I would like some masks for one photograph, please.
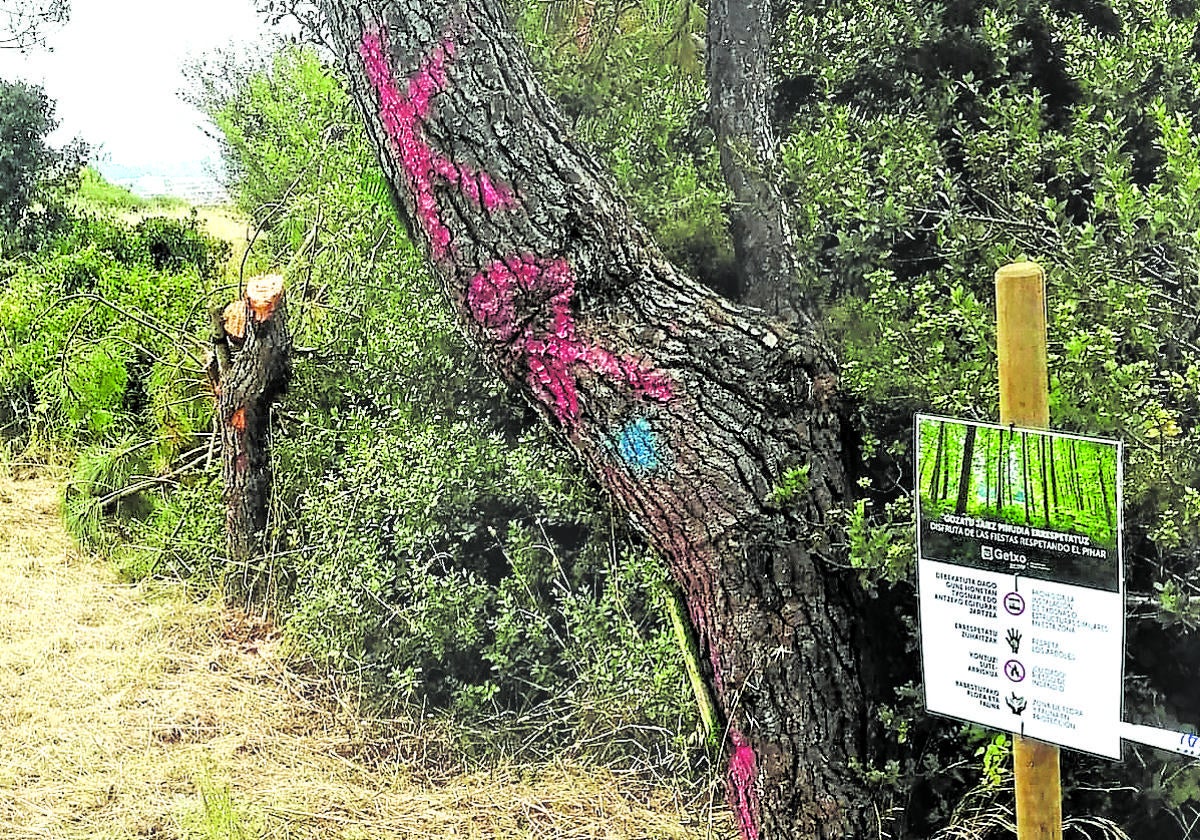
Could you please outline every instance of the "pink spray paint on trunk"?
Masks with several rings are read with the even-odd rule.
[[[669,379],[634,356],[617,354],[579,337],[571,305],[575,289],[575,276],[567,261],[526,255],[495,262],[470,280],[466,298],[472,315],[495,342],[507,345],[517,361],[524,364],[527,383],[563,424],[570,424],[578,415],[577,371],[581,368],[627,385],[633,393],[664,403],[673,396]],[[518,305],[532,300],[541,300],[541,309]]]
[[[664,402],[673,396],[669,378],[633,356],[615,354],[579,336],[571,306],[575,288],[575,275],[566,259],[512,254],[493,263],[470,279],[466,295],[469,311],[494,341],[507,344],[531,388],[563,424],[572,424],[579,412],[577,375],[584,370],[624,383],[637,395]],[[488,173],[453,161],[432,148],[423,129],[431,110],[433,96],[448,86],[447,69],[458,48],[449,37],[442,38],[403,87],[393,76],[385,32],[365,31],[359,49],[368,79],[379,97],[379,117],[397,156],[407,184],[414,194],[418,220],[429,239],[435,260],[450,259],[452,234],[442,217],[434,187],[440,182],[463,193],[469,200],[490,212],[513,208],[517,203],[512,189],[495,181]]]
[[[730,804],[737,819],[743,840],[758,840],[759,801],[756,790],[757,774],[757,758],[753,749],[739,730],[731,730],[730,737],[733,749],[730,759],[728,773],[729,795]]]
[[[457,47],[448,37],[433,49],[403,90],[392,75],[386,40],[381,32],[365,32],[359,48],[367,76],[379,98],[379,116],[397,155],[409,187],[414,193],[419,223],[429,237],[434,257],[441,260],[449,254],[451,232],[442,220],[434,186],[439,180],[456,187],[475,204],[491,211],[514,206],[515,198],[507,188],[497,185],[488,174],[463,164],[457,164],[433,149],[425,136],[424,124],[430,114],[432,96],[447,86],[447,66]]]

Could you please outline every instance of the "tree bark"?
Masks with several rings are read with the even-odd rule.
[[[831,355],[804,319],[795,331],[722,299],[672,268],[630,214],[592,158],[569,138],[565,123],[538,84],[498,0],[326,0],[325,6],[347,75],[385,172],[403,199],[467,334],[485,361],[523,392],[662,554],[682,591],[711,672],[708,676],[729,731],[728,796],[745,838],[866,837],[876,820],[852,766],[867,759],[867,721],[860,659],[869,646],[858,619],[858,589],[852,577],[831,567],[840,539],[830,526],[830,513],[850,498],[836,402],[836,369]],[[788,469],[809,465],[809,486],[783,507],[773,492]]]
[[[1039,443],[1038,451],[1041,476],[1041,494],[1044,519],[1044,527],[1051,528],[1051,519],[1049,501],[1049,491],[1048,476],[1046,460],[1047,439],[1044,435],[1038,437]]]
[[[949,495],[949,483],[952,472],[952,466],[954,459],[952,458],[953,446],[955,435],[952,433],[947,435],[946,450],[942,465],[941,488],[939,495],[939,500],[944,501],[948,499]]]
[[[1052,438],[1049,441],[1050,464],[1049,469],[1051,482],[1052,506],[1054,513],[1054,517],[1057,518],[1060,505],[1057,472],[1058,468],[1056,464],[1055,453],[1055,446],[1058,439]]]
[[[983,473],[985,494],[983,508],[984,513],[991,505],[991,472],[990,468],[991,460],[991,448],[992,436],[990,431],[985,431],[984,440],[985,438],[984,467]]]
[[[788,207],[780,187],[778,147],[771,120],[772,75],[770,69],[772,4],[766,0],[709,0],[706,65],[709,94],[710,121],[717,141],[723,178],[730,189],[733,201],[728,214],[738,267],[740,300],[791,322],[810,326],[811,315],[798,282],[794,240]]]
[[[1107,486],[1104,475],[1104,463],[1100,452],[1098,449],[1094,451],[1100,494],[1103,501],[1107,524],[1111,526],[1114,524],[1114,511],[1107,494]]]
[[[286,387],[291,374],[290,339],[287,330],[282,278],[274,274],[250,280],[244,298],[231,304],[214,322],[214,356],[218,369],[218,417],[221,433],[227,544],[231,568],[247,569],[250,561],[263,553],[271,486],[271,471],[268,435],[271,406]]]

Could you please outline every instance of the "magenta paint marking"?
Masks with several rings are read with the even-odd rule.
[[[415,196],[418,220],[430,239],[433,255],[438,260],[447,256],[452,235],[441,219],[437,199],[433,191],[434,184],[439,179],[459,188],[472,202],[491,211],[513,206],[515,199],[508,187],[495,184],[487,173],[454,162],[432,149],[424,135],[423,126],[429,114],[433,95],[447,87],[447,66],[457,50],[454,44],[448,37],[433,49],[403,90],[392,75],[385,35],[381,32],[364,32],[360,48],[367,76],[379,97],[379,116],[386,132],[397,153],[408,184]]]
[[[759,803],[755,786],[757,778],[757,763],[756,754],[739,730],[731,730],[730,736],[733,749],[730,759],[728,775],[730,790],[730,804],[737,818],[743,840],[757,840],[759,834],[758,823]]]
[[[547,259],[526,255],[495,262],[470,280],[466,300],[473,316],[495,340],[509,345],[514,355],[525,364],[527,381],[536,394],[552,409],[560,421],[570,424],[578,415],[578,403],[575,370],[580,366],[629,386],[637,394],[665,403],[672,395],[671,383],[665,375],[652,369],[634,356],[620,356],[578,337],[571,304],[575,289],[575,275],[566,259]],[[517,320],[517,301],[523,296],[533,298],[541,307],[534,319]]]
[[[471,279],[466,296],[472,315],[497,341],[509,344],[515,356],[524,362],[528,384],[564,424],[572,422],[579,412],[575,372],[580,366],[629,386],[636,394],[665,402],[673,396],[669,378],[630,355],[618,355],[578,337],[571,305],[576,279],[567,260],[515,255],[495,262]],[[431,148],[422,128],[430,113],[432,97],[448,85],[447,68],[457,49],[448,36],[435,46],[402,91],[393,75],[384,31],[365,31],[359,48],[368,78],[379,97],[379,118],[397,154],[408,186],[414,192],[418,221],[429,237],[434,259],[443,260],[450,255],[451,233],[441,216],[434,188],[439,179],[458,189],[474,203],[491,212],[516,205],[512,191],[483,172],[455,162]],[[523,310],[518,323],[517,300],[526,295],[533,297],[533,318]]]

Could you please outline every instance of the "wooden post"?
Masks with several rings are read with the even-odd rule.
[[[1002,424],[1044,429],[1049,427],[1046,306],[1044,273],[1036,263],[1024,262],[1006,265],[996,272],[998,357],[999,361],[1000,419]],[[1061,784],[1058,747],[1014,735],[1014,766],[1018,840],[1062,840]]]

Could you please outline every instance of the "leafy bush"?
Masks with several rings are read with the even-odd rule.
[[[213,279],[228,259],[231,251],[229,243],[213,239],[199,230],[197,217],[193,209],[190,219],[182,220],[161,216],[153,216],[139,221],[134,230],[138,248],[144,253],[147,260],[156,270],[167,273],[177,273],[189,268],[193,269],[205,280]]]
[[[46,140],[57,125],[54,115],[55,103],[48,98],[41,87],[23,82],[0,81],[0,256],[34,250],[65,223],[69,214],[66,204],[67,197],[78,188],[79,175],[90,151],[86,144],[77,139],[56,150]]]
[[[125,518],[121,542],[113,542],[111,531],[101,536],[107,539],[105,546],[118,572],[130,580],[158,577],[180,578],[196,584],[201,591],[220,590],[226,570],[223,561],[225,512],[220,502],[221,486],[218,476],[200,473],[187,476],[168,494],[153,499],[153,509],[140,511],[140,516]],[[68,511],[72,501],[67,498]]]
[[[202,325],[206,299],[220,288],[217,275],[230,247],[201,233],[196,219],[150,220],[133,227],[109,217],[72,211],[36,252],[4,262],[0,302],[0,439],[9,449],[39,446],[78,454],[63,496],[66,525],[89,547],[116,551],[120,540],[131,538],[144,520],[164,522],[159,508],[170,503],[154,490],[171,484],[170,475],[208,448],[213,399],[203,382],[203,344],[196,336]],[[211,557],[214,546],[210,541],[203,550]]]
[[[0,231],[9,234],[16,232],[30,210],[40,181],[47,176],[57,158],[45,139],[55,127],[54,104],[40,87],[23,82],[0,82]]]

